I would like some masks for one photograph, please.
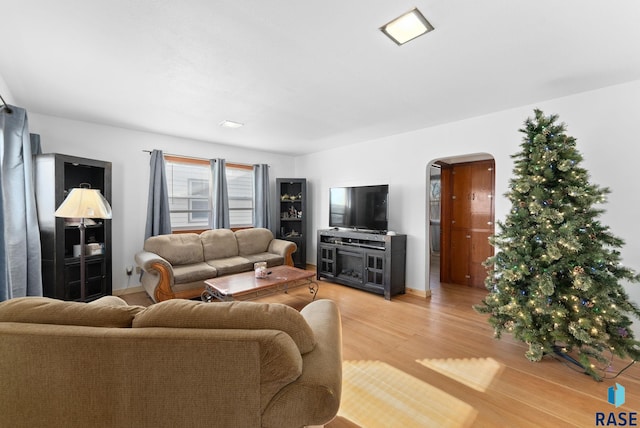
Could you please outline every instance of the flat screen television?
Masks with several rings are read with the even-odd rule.
[[[340,228],[359,229],[367,231],[386,232],[388,227],[388,185],[373,185],[371,186],[337,187],[330,189],[330,201],[329,226]]]

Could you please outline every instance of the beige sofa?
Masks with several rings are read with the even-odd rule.
[[[341,324],[339,312],[334,302],[325,299],[312,302],[299,312],[285,305],[245,302],[206,303],[176,299],[147,307],[129,306],[117,297],[109,296],[90,303],[66,302],[40,297],[19,298],[0,303],[0,427],[25,427],[296,427],[325,424],[337,414],[341,396]]]
[[[293,266],[292,255],[297,249],[296,244],[285,240],[275,239],[271,231],[263,228],[254,228],[235,231],[220,229],[209,230],[199,234],[192,233],[161,235],[148,238],[144,244],[143,251],[136,254],[135,260],[144,272],[141,281],[145,290],[155,302],[176,298],[185,298],[189,299],[200,296],[204,288],[204,281],[214,277],[253,270],[254,262],[267,262],[268,267],[285,264]]]

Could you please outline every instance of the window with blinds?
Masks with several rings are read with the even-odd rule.
[[[212,181],[210,164],[208,160],[185,158],[174,156],[165,156],[165,161],[172,230],[177,231],[209,229],[212,205],[210,188]],[[232,228],[253,227],[253,207],[254,201],[253,180],[253,170],[252,166],[226,163],[226,170],[230,215],[230,223]]]

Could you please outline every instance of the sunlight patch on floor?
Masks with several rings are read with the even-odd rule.
[[[503,365],[497,361],[491,358],[449,358],[445,359],[431,359],[415,360],[419,363],[439,373],[481,392],[485,392],[490,385],[503,369]]]
[[[362,427],[371,428],[396,426],[400,427],[465,427],[470,425],[476,417],[477,411],[470,405],[438,389],[383,362],[377,361],[344,361],[343,366],[343,384],[341,405],[338,415]]]

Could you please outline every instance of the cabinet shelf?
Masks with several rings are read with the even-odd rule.
[[[104,259],[104,255],[102,254],[98,254],[100,255],[85,255],[85,261],[88,262]],[[80,261],[80,257],[66,257],[64,258],[65,264],[70,264],[79,263]]]
[[[98,229],[103,227],[103,224],[99,223],[101,224],[89,225],[85,224],[85,228],[88,229]],[[65,224],[64,227],[65,230],[77,230],[79,229],[79,225],[69,225]]]

